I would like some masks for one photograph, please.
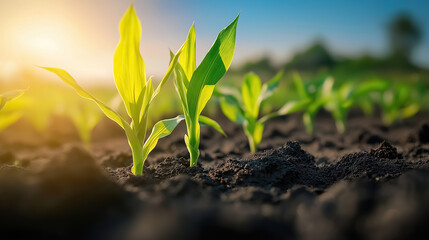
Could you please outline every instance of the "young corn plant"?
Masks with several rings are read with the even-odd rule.
[[[211,119],[200,114],[213,94],[215,85],[227,71],[231,63],[234,54],[236,34],[236,29],[239,16],[236,19],[219,33],[215,42],[198,67],[196,67],[196,38],[194,24],[190,28],[187,39],[183,46],[183,50],[180,56],[179,62],[176,66],[174,71],[175,75],[175,84],[176,90],[179,96],[187,128],[187,133],[184,137],[185,143],[190,154],[190,166],[196,166],[199,156],[200,130],[200,123],[211,126],[220,132],[224,134],[218,123]]]
[[[57,75],[67,84],[76,90],[79,95],[95,102],[105,115],[114,121],[124,129],[127,138],[132,151],[133,163],[132,172],[136,175],[141,175],[143,171],[143,165],[148,155],[155,147],[159,139],[169,135],[183,119],[183,115],[175,118],[163,120],[158,122],[153,126],[151,134],[146,138],[147,125],[150,105],[170,76],[178,60],[181,49],[174,56],[165,75],[155,90],[150,76],[146,81],[145,65],[140,53],[139,48],[141,36],[141,25],[132,4],[122,18],[119,25],[120,40],[114,56],[114,74],[116,86],[121,96],[131,122],[127,122],[124,117],[94,97],[82,88],[71,75],[62,69],[54,68],[43,68]]]
[[[334,79],[330,77],[326,79],[326,86],[331,86],[324,89],[323,94],[326,99],[328,99],[324,107],[331,113],[335,120],[337,131],[341,133],[345,132],[346,128],[347,120],[347,116],[349,111],[352,106],[358,105],[361,100],[365,101],[367,96],[371,93],[377,91],[383,91],[388,87],[387,82],[378,80],[369,81],[358,84],[346,83],[342,85],[336,89],[331,87],[334,85]]]
[[[265,100],[272,96],[274,92],[277,88],[281,79],[283,78],[283,72],[280,72],[266,83],[262,84],[259,76],[253,73],[245,74],[241,89],[241,93],[235,89],[222,89],[218,90],[218,95],[220,98],[220,103],[221,109],[225,116],[232,121],[241,125],[242,125],[244,132],[248,139],[250,150],[253,154],[256,152],[261,141],[265,123],[272,118],[292,113],[301,110],[304,103],[299,101],[289,102],[282,107],[277,111],[269,114],[261,118],[259,118],[261,106]]]
[[[80,102],[80,101],[67,108],[67,114],[75,125],[81,141],[83,145],[87,150],[91,150],[91,135],[92,131],[97,124],[101,121],[102,117],[102,113],[96,109],[94,105],[87,102]]]
[[[398,122],[402,120],[413,116],[420,111],[420,106],[418,102],[414,99],[415,95],[412,88],[408,85],[404,84],[398,84],[394,86],[390,86],[390,88],[378,95],[379,97],[379,101],[382,113],[382,119],[383,123],[387,125],[391,125]]]
[[[332,87],[333,82],[329,81],[326,79],[319,83],[305,85],[300,75],[296,71],[293,75],[293,81],[295,85],[298,96],[298,100],[296,100],[296,104],[303,110],[303,122],[307,132],[313,135],[314,131],[315,119],[316,115],[323,106],[329,101],[329,97],[325,96],[324,92],[328,92]]]

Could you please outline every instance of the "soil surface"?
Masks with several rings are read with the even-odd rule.
[[[92,151],[82,148],[70,122],[63,119],[55,119],[48,132],[38,133],[23,121],[0,133],[0,239],[188,239],[319,239],[429,239],[429,115],[420,115],[391,127],[383,126],[377,118],[367,119],[359,113],[351,113],[347,133],[341,134],[336,132],[333,120],[328,114],[322,113],[318,116],[315,135],[306,134],[299,114],[276,119],[267,123],[259,152],[250,155],[246,138],[240,127],[222,119],[218,119],[229,137],[224,137],[211,129],[202,126],[199,164],[195,167],[189,167],[189,157],[183,141],[185,127],[182,123],[171,136],[160,140],[158,145],[145,163],[143,176],[134,176],[130,173],[132,160],[127,141],[121,130],[107,119],[95,128]]]

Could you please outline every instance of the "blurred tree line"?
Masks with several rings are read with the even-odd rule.
[[[240,68],[231,69],[231,74],[242,74],[251,71],[263,76],[271,76],[281,69],[288,71],[296,70],[303,72],[317,73],[325,71],[331,74],[344,76],[357,75],[372,73],[381,75],[390,74],[417,72],[429,77],[429,71],[414,64],[412,58],[416,48],[421,42],[423,35],[420,27],[412,17],[405,13],[398,15],[388,23],[387,34],[388,40],[386,44],[388,47],[388,53],[383,57],[378,57],[368,54],[351,58],[334,56],[322,41],[317,41],[307,49],[294,55],[290,60],[278,66],[274,65],[269,57],[265,56],[258,60],[245,63]]]

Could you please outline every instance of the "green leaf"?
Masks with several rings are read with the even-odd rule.
[[[214,86],[226,72],[230,65],[234,54],[236,34],[236,27],[239,16],[231,23],[231,24],[221,31],[213,45],[199,66],[195,70],[189,83],[187,94],[188,107],[189,113],[192,118],[196,118],[201,112],[210,98],[213,92]]]
[[[261,93],[259,98],[259,102],[261,102],[266,99],[270,97],[278,87],[279,85],[280,80],[283,78],[283,71],[281,71],[275,75],[271,80],[266,83],[262,85],[262,88]]]
[[[187,85],[189,81],[187,78],[185,73],[180,63],[175,65],[174,72],[175,79],[176,81],[174,82],[175,88],[178,94],[181,101],[182,107],[186,117],[188,110],[188,108],[186,95],[187,89]],[[174,55],[170,50],[170,58],[171,62],[174,56]]]
[[[113,69],[116,85],[118,90],[124,101],[128,113],[136,123],[140,121],[141,101],[143,100],[145,91],[146,84],[145,65],[140,53],[141,25],[132,4],[122,18],[119,25],[120,41],[114,54]]]
[[[213,128],[217,131],[226,136],[226,134],[221,127],[216,121],[205,116],[200,115],[199,118],[199,123],[203,125],[209,126]]]
[[[143,147],[143,153],[144,159],[146,159],[149,153],[153,150],[157,143],[159,139],[160,139],[171,134],[172,132],[183,119],[184,121],[184,116],[182,115],[177,116],[177,117],[160,121],[155,124],[150,135],[146,141]]]
[[[21,89],[19,90],[14,90],[6,92],[2,94],[0,94],[0,110],[2,110],[6,104],[6,103],[23,95],[26,90]]]
[[[299,96],[301,99],[308,98],[308,94],[305,88],[304,84],[300,75],[296,72],[294,72],[293,75],[293,80],[295,84],[295,86]]]
[[[159,93],[161,89],[168,79],[170,78],[171,74],[175,68],[176,64],[177,65],[179,57],[182,51],[182,47],[174,56],[171,61],[166,73],[162,79],[160,83],[151,96],[149,103],[150,104],[153,100]]]
[[[246,74],[244,80],[242,87],[242,97],[244,105],[247,111],[246,112],[250,114],[253,118],[257,118],[259,114],[259,109],[260,105],[258,100],[261,92],[261,81],[259,77],[255,74],[253,73],[249,73],[251,74]]]
[[[384,80],[374,80],[370,81],[359,84],[353,94],[353,97],[359,97],[365,95],[366,95],[370,92],[377,91],[382,91],[386,90],[389,86],[389,82],[388,82]]]
[[[191,79],[194,72],[196,68],[196,40],[195,27],[193,23],[189,31],[187,39],[183,46],[183,50],[181,55],[180,58],[180,64],[183,68],[185,75],[186,73],[187,80],[188,82],[190,78]]]
[[[273,118],[289,114],[303,110],[305,110],[311,102],[311,100],[309,99],[303,99],[305,100],[291,101],[282,106],[278,111],[267,115],[263,117],[259,120],[259,122],[264,123]]]
[[[420,108],[417,104],[410,104],[410,105],[402,109],[401,109],[400,113],[400,117],[404,119],[404,118],[408,118],[413,116],[419,112]]]
[[[223,98],[225,99],[221,99],[220,102],[221,109],[225,116],[232,121],[237,123],[242,124],[243,123],[245,119],[244,114],[238,106],[229,102],[227,98]]]
[[[131,128],[127,122],[117,113],[109,107],[91,95],[87,92],[80,86],[78,84],[70,74],[64,70],[57,68],[42,67],[42,68],[51,72],[55,74],[61,78],[64,82],[70,86],[75,89],[78,94],[83,97],[91,100],[95,102],[104,113],[105,115],[114,121],[119,125],[126,131],[128,136],[128,132],[132,132]]]

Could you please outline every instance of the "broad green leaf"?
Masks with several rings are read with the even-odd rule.
[[[283,78],[283,71],[281,71],[275,75],[271,80],[266,83],[262,85],[262,88],[261,93],[259,98],[259,102],[261,102],[266,99],[272,96],[273,92],[278,88],[280,80]]]
[[[181,55],[180,58],[180,65],[182,66],[188,80],[191,79],[194,72],[196,68],[196,40],[195,27],[193,23],[189,31],[187,39],[183,46],[183,50]]]
[[[246,74],[242,87],[242,97],[244,105],[247,111],[252,117],[257,118],[259,114],[259,104],[258,100],[261,92],[261,81],[259,77],[255,74],[253,73],[249,73],[251,74]]]
[[[235,103],[239,106],[244,109],[245,108],[243,104],[238,100],[243,98],[242,97],[240,92],[238,89],[231,87],[227,87],[229,88],[216,88],[214,92],[215,96],[222,98],[222,97],[226,98],[231,99],[231,101]]]
[[[216,121],[205,116],[200,115],[199,118],[199,123],[204,125],[209,126],[213,128],[217,131],[226,136],[226,134],[221,127]]]
[[[160,121],[155,124],[150,135],[146,141],[143,147],[144,159],[146,159],[149,153],[153,150],[157,143],[159,139],[160,139],[171,134],[172,132],[181,121],[184,120],[184,116],[182,115],[177,116],[177,117]]]
[[[196,118],[201,112],[210,98],[212,94],[215,85],[225,73],[230,65],[233,57],[235,46],[236,28],[239,15],[229,26],[228,26],[220,32],[215,42],[201,63],[196,69],[189,83],[187,94],[188,108],[190,116]]]
[[[308,94],[305,88],[304,84],[300,75],[296,72],[293,75],[293,80],[295,84],[295,86],[299,96],[301,99],[308,98]]]
[[[222,98],[221,97],[220,102],[221,110],[227,118],[234,122],[241,124],[243,123],[245,119],[243,110],[240,107],[237,100],[232,96],[226,96]]]
[[[134,121],[139,122],[139,118],[141,110],[141,102],[145,96],[143,96],[146,84],[145,65],[140,53],[141,25],[134,8],[132,4],[122,18],[119,25],[120,41],[114,54],[113,67],[115,82],[119,92],[123,99],[128,113]]]

